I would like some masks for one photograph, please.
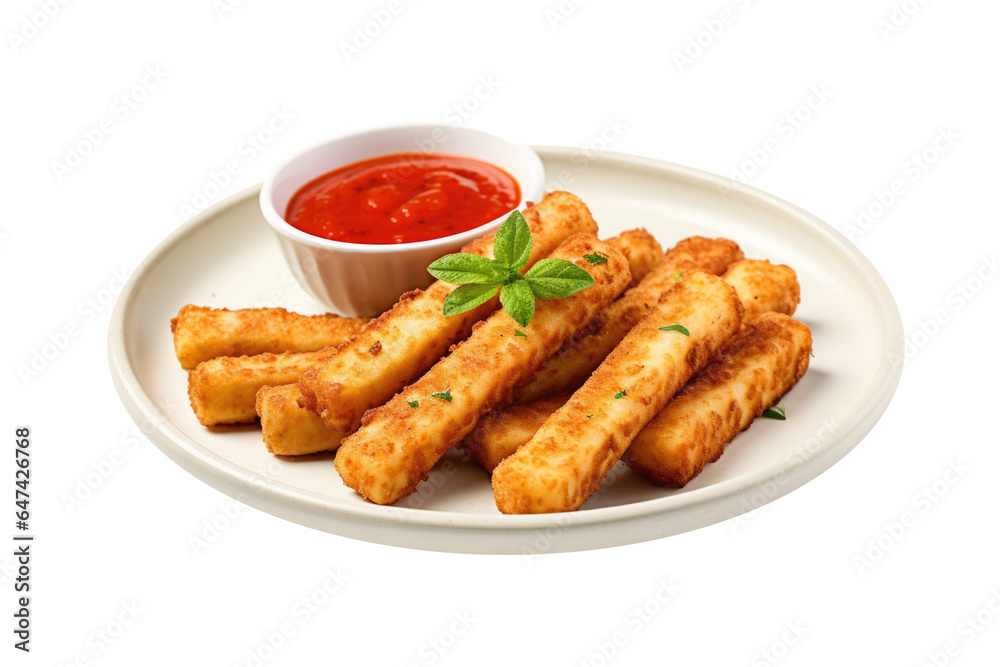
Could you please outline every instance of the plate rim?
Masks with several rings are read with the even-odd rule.
[[[901,359],[904,341],[901,316],[888,286],[870,261],[836,229],[803,209],[769,193],[716,174],[658,159],[608,151],[588,151],[594,162],[669,173],[685,182],[729,188],[734,197],[755,200],[779,209],[849,257],[857,267],[881,315],[884,353],[870,385],[850,406],[838,423],[849,426],[831,442],[805,457],[795,455],[800,446],[775,459],[761,469],[680,494],[620,505],[567,513],[531,515],[490,515],[464,514],[367,503],[349,503],[259,475],[215,453],[178,429],[143,390],[125,348],[125,325],[127,313],[148,273],[164,259],[178,242],[225,211],[259,194],[261,184],[253,185],[218,202],[179,226],[155,246],[132,272],[115,305],[108,330],[108,357],[113,383],[126,410],[151,441],[173,461],[204,482],[230,496],[264,481],[268,494],[261,493],[251,505],[284,519],[348,537],[388,544],[454,552],[480,552],[467,546],[459,549],[380,537],[330,529],[347,521],[381,530],[387,524],[403,527],[506,535],[556,527],[563,531],[650,518],[685,509],[693,505],[731,504],[742,495],[799,468],[816,467],[818,458],[833,455],[834,460],[767,498],[765,505],[808,482],[832,466],[862,440],[884,413],[899,383],[903,365],[891,359]],[[657,539],[723,521],[726,517],[712,516],[693,525],[659,535],[606,541],[592,546],[553,548],[550,552],[597,548]],[[583,150],[575,147],[531,146],[543,160],[568,158]],[[515,553],[493,547],[482,553]],[[300,516],[289,516],[289,503]]]

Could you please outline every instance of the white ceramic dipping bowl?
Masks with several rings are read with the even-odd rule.
[[[349,135],[323,143],[298,155],[278,168],[263,184],[260,196],[260,206],[264,217],[274,230],[291,271],[303,289],[326,306],[342,315],[372,317],[390,308],[404,292],[429,286],[434,281],[425,268],[434,260],[446,254],[458,251],[465,244],[496,229],[509,213],[473,229],[439,239],[399,244],[362,244],[339,242],[313,236],[291,226],[284,218],[289,200],[305,184],[336,168],[377,156],[396,153],[439,153],[466,156],[494,164],[511,174],[519,183],[522,197],[516,208],[523,209],[527,201],[540,201],[544,187],[544,168],[538,155],[526,146],[479,130],[428,125],[415,125],[385,128]]]

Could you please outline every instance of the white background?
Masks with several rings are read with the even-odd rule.
[[[268,665],[665,664],[992,664],[1000,652],[1000,592],[996,412],[997,249],[996,198],[1000,55],[995,35],[1000,6],[984,0],[799,2],[781,0],[526,2],[406,1],[357,53],[344,52],[375,14],[388,15],[387,0],[346,3],[288,2],[52,2],[9,0],[3,9],[0,261],[5,289],[3,406],[2,533],[13,532],[13,430],[24,423],[33,428],[33,652],[13,650],[13,549],[1,549],[3,664],[254,664],[253,651]],[[378,546],[317,532],[232,503],[176,466],[135,432],[109,381],[105,347],[110,293],[158,242],[184,221],[200,192],[213,203],[257,182],[279,162],[322,138],[382,124],[451,121],[464,103],[467,124],[537,144],[589,146],[609,121],[626,128],[607,148],[734,175],[801,206],[846,232],[879,269],[897,299],[910,348],[897,396],[871,434],[832,470],[747,518],[636,546],[536,558],[451,555]],[[33,354],[73,323],[78,331],[36,376],[21,377]],[[294,119],[252,157],[243,142],[266,126],[277,109]],[[306,618],[294,606],[322,586],[330,571],[346,581]],[[76,168],[58,167],[103,121],[110,130]],[[68,508],[66,498],[113,457],[117,464],[83,501]],[[238,516],[197,554],[190,542],[228,510]],[[241,169],[228,185],[213,190],[211,175],[233,159]],[[778,142],[761,167],[746,161],[771,137]],[[287,622],[294,632],[273,652],[265,642]],[[903,188],[882,211],[877,204],[896,179]],[[793,133],[781,129],[782,118],[798,110],[802,119]],[[865,229],[857,224],[859,206],[878,212]],[[663,581],[679,588],[668,602],[657,602]],[[925,150],[934,163],[913,169]]]

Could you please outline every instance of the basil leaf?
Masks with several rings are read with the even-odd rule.
[[[408,400],[407,402],[410,408],[415,408],[419,406],[419,401],[417,400]]]
[[[626,390],[624,389],[623,389],[617,393],[614,397],[617,400],[622,398],[626,396],[627,394]]]
[[[669,325],[671,326],[661,327],[657,330],[664,331],[676,331],[681,333],[686,336],[690,336],[689,330],[681,325]]]
[[[437,279],[454,284],[499,284],[506,277],[506,272],[491,259],[477,255],[462,253],[448,254],[436,260],[427,267],[427,271]]]
[[[448,295],[443,303],[443,315],[448,316],[458,314],[468,311],[490,300],[495,295],[498,288],[497,284],[468,284],[459,286]]]
[[[565,297],[594,284],[594,279],[587,271],[571,262],[561,259],[547,258],[539,261],[523,276],[536,297],[544,299]]]
[[[784,407],[781,403],[777,405],[767,409],[762,413],[762,417],[770,418],[780,420],[786,420],[786,412]]]
[[[520,211],[514,210],[496,232],[494,241],[493,250],[495,260],[504,266],[513,270],[519,270],[525,266],[528,260],[533,243],[529,227]]]
[[[517,337],[527,337],[527,334],[520,330],[516,330],[514,336]]]
[[[431,394],[431,397],[446,401],[450,403],[452,401],[452,397],[450,393],[450,387],[442,392],[436,392]]]
[[[506,312],[521,326],[527,326],[532,318],[535,309],[534,298],[531,288],[525,280],[519,280],[504,286],[500,289],[500,302]]]
[[[608,260],[605,256],[598,254],[586,254],[582,256],[589,264],[594,265],[606,264]]]

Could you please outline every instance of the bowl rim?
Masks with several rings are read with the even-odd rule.
[[[468,127],[433,124],[408,124],[383,126],[341,135],[315,143],[297,152],[282,162],[268,174],[260,189],[259,204],[263,216],[273,230],[288,240],[323,250],[362,254],[395,253],[424,250],[459,244],[464,244],[482,236],[493,226],[497,226],[515,210],[521,210],[531,201],[544,194],[545,170],[541,159],[531,147],[504,135]],[[336,241],[315,236],[293,227],[276,208],[273,199],[273,191],[277,177],[294,162],[309,154],[340,142],[391,132],[430,133],[436,130],[482,135],[505,142],[524,155],[530,164],[529,180],[522,179],[520,175],[512,174],[521,189],[521,198],[518,204],[502,215],[474,228],[439,238],[396,244],[365,244]],[[466,156],[488,162],[489,160],[473,155]],[[327,171],[337,168],[334,164]]]

